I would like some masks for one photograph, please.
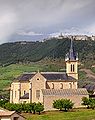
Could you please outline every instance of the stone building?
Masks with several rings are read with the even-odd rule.
[[[71,41],[71,46],[69,51],[66,55],[65,62],[66,60],[66,73],[62,72],[37,72],[27,73],[23,74],[15,79],[11,85],[10,96],[10,103],[25,103],[36,102],[40,102],[44,104],[45,111],[46,110],[53,110],[52,104],[53,102],[53,100],[55,100],[63,98],[70,99],[75,103],[74,106],[75,107],[81,107],[81,101],[82,97],[88,97],[88,93],[86,89],[84,88],[78,88],[77,84],[78,76],[78,55],[74,50],[72,40]]]

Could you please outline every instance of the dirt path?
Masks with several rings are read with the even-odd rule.
[[[95,73],[94,73],[89,69],[80,69],[80,71],[84,71],[86,73],[86,77],[92,78],[95,79]]]

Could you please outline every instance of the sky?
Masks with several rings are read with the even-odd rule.
[[[21,40],[30,41],[37,40],[41,40],[48,37],[53,36],[59,35],[60,33],[67,34],[78,34],[95,35],[95,0],[0,0],[0,44],[7,42],[19,41]]]

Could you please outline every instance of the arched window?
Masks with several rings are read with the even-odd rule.
[[[52,83],[52,89],[54,89],[54,83]]]
[[[72,89],[72,83],[69,83],[69,84],[70,87],[68,88]]]
[[[72,63],[71,65],[71,73],[72,71]]]
[[[75,67],[74,69],[74,63],[73,66],[73,73],[74,71]]]
[[[63,85],[64,84],[60,83],[60,89],[63,89]]]
[[[26,92],[24,89],[24,94],[25,96]]]

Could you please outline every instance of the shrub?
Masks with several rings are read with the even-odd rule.
[[[71,110],[74,104],[70,99],[58,99],[60,100],[55,100],[53,103],[53,107],[57,109],[62,110],[68,111],[70,108]]]
[[[32,111],[34,115],[36,113],[34,112],[39,112],[40,115],[40,112],[44,110],[44,106],[40,103],[33,103],[19,104],[8,103],[10,102],[6,103],[4,104],[6,105],[3,105],[4,108],[11,111],[15,111],[19,113],[24,112],[28,113],[32,113]]]
[[[89,98],[85,97],[83,97],[82,100],[82,105],[88,106],[87,107],[88,109],[90,107],[90,103]]]
[[[36,112],[38,112],[40,116],[41,111],[45,110],[44,109],[44,108],[43,104],[39,103],[36,103],[35,108]]]
[[[95,107],[95,99],[90,98],[89,100],[90,104],[90,106],[93,110]]]

